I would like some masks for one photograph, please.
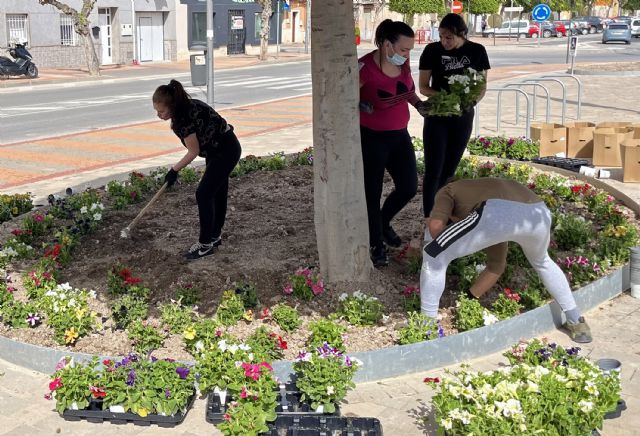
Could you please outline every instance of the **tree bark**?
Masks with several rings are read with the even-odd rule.
[[[260,0],[259,2],[263,9],[262,8],[261,16],[262,26],[260,34],[260,52],[259,59],[265,61],[268,57],[268,42],[270,30],[270,25],[269,21],[271,16],[273,13],[271,0]]]
[[[89,32],[85,33],[78,33],[82,43],[85,55],[88,71],[91,76],[100,76],[99,60],[96,53],[95,48],[91,34]]]
[[[314,216],[321,271],[324,278],[329,282],[344,281],[368,281],[372,266],[369,256],[367,215],[364,188],[359,123],[359,80],[357,56],[353,34],[354,25],[352,0],[326,0],[315,4],[311,12],[311,49],[313,104],[314,173]]]

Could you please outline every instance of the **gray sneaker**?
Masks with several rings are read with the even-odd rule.
[[[577,323],[572,323],[568,321],[564,326],[568,331],[571,338],[574,342],[581,343],[588,343],[592,342],[592,337],[590,329],[584,318],[585,317],[580,317]]]

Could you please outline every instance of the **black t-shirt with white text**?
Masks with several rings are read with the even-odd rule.
[[[440,42],[433,42],[426,46],[420,57],[419,66],[419,70],[431,70],[431,87],[437,91],[449,89],[448,78],[453,75],[462,74],[464,69],[468,68],[472,68],[479,72],[490,69],[489,59],[485,47],[482,45],[468,40],[459,48],[446,51]]]

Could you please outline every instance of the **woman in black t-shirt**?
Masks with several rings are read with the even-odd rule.
[[[419,90],[422,95],[429,97],[441,90],[449,90],[448,77],[453,75],[460,74],[467,68],[472,68],[485,76],[485,88],[487,71],[490,67],[488,57],[484,46],[467,40],[467,27],[464,21],[459,15],[450,13],[443,18],[439,26],[440,41],[432,43],[426,46],[420,58],[419,67]],[[453,176],[471,135],[474,115],[474,108],[463,111],[462,116],[425,116],[423,133],[425,162],[425,171],[423,187],[423,208],[424,218],[428,217],[432,209],[436,192],[445,184],[446,180]],[[480,97],[484,96],[484,90]]]
[[[190,98],[179,81],[171,80],[168,85],[160,85],[153,94],[153,106],[161,120],[171,120],[171,127],[187,150],[183,158],[170,169],[165,178],[170,187],[175,183],[179,171],[193,161],[197,156],[204,157],[206,161],[206,168],[196,192],[200,223],[199,241],[192,245],[185,255],[188,259],[197,259],[211,254],[222,243],[221,234],[226,215],[229,175],[239,160],[241,153],[241,147],[232,127],[211,107],[202,101]]]

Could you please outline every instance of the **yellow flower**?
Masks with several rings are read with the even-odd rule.
[[[77,331],[76,331],[75,327],[71,327],[71,328],[65,331],[64,339],[66,344],[74,344],[79,336],[79,332]]]
[[[148,410],[145,408],[141,408],[143,407],[139,408],[138,407],[137,414],[142,417],[146,417],[148,414]]]
[[[189,327],[184,331],[183,336],[184,338],[188,340],[192,340],[195,339],[196,335],[196,332],[194,327]]]
[[[250,310],[245,311],[243,315],[243,317],[246,321],[251,322],[253,319],[253,314],[252,310],[248,309]]]
[[[12,214],[15,216],[17,216],[19,212],[18,208],[17,207],[13,207],[12,210]]]
[[[86,313],[86,310],[88,310],[84,308],[82,309],[77,309],[76,312],[76,316],[78,320],[82,320],[82,319]]]

